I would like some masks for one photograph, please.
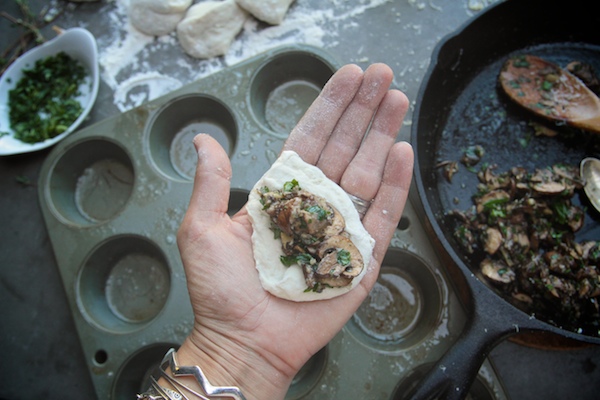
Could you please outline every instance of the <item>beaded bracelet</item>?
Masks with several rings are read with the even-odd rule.
[[[146,392],[137,395],[137,400],[190,400],[183,392],[186,391],[203,400],[211,400],[205,396],[220,397],[228,397],[237,400],[246,400],[239,388],[226,386],[222,387],[211,385],[199,366],[179,366],[176,359],[175,353],[175,349],[170,349],[164,357],[158,369],[161,377],[165,378],[171,385],[173,389],[166,388],[159,385],[157,379],[151,375],[151,386]],[[175,378],[185,376],[194,376],[205,393],[203,395],[183,384]],[[171,377],[166,371],[170,367]]]

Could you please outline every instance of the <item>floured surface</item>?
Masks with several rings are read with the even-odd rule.
[[[363,226],[358,214],[353,204],[344,190],[335,183],[327,178],[320,169],[303,161],[295,152],[285,151],[256,184],[250,193],[247,208],[254,229],[252,237],[256,266],[263,287],[275,296],[294,301],[309,301],[332,298],[346,293],[358,284],[367,271],[375,242]],[[281,189],[284,183],[296,179],[301,188],[324,198],[338,210],[344,217],[346,224],[345,232],[349,234],[351,239],[362,255],[364,262],[364,267],[360,274],[352,280],[351,286],[339,288],[325,288],[322,293],[310,292],[305,292],[307,286],[300,266],[296,264],[289,267],[284,266],[279,259],[283,253],[280,240],[274,238],[269,217],[263,209],[258,192],[260,188],[266,186],[273,190]]]

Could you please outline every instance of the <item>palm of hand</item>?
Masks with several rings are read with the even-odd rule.
[[[367,273],[359,285],[347,294],[328,300],[298,303],[277,298],[263,290],[255,267],[251,241],[252,227],[244,208],[231,219],[227,214],[231,165],[227,155],[217,142],[208,135],[200,135],[194,138],[199,158],[190,206],[179,231],[178,240],[195,317],[194,332],[189,336],[197,349],[208,346],[216,348],[212,354],[225,353],[253,364],[249,369],[273,370],[280,378],[266,383],[284,387],[308,359],[333,338],[365,298],[376,280],[379,267],[401,215],[408,193],[412,171],[412,151],[407,143],[394,143],[409,102],[401,92],[388,89],[393,77],[389,67],[378,64],[363,72],[357,66],[346,66],[336,73],[286,141],[283,149],[296,151],[305,161],[317,166],[331,179],[349,193],[372,202],[362,222],[377,242]]]
[[[208,330],[229,338],[267,358],[274,358],[298,370],[308,358],[326,344],[329,338],[320,334],[320,330],[330,331],[329,325],[335,325],[338,331],[348,318],[347,313],[338,314],[336,306],[324,307],[322,302],[295,303],[275,297],[263,290],[255,269],[251,240],[252,228],[246,211],[242,210],[230,220],[228,214],[221,214],[220,221],[211,227],[196,225],[188,230],[185,239],[180,234],[180,243],[190,240],[188,245],[181,246],[192,304],[198,330]],[[280,346],[281,338],[285,338],[286,346]],[[331,299],[330,304],[341,300]]]

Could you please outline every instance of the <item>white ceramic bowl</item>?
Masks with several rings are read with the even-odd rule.
[[[55,144],[74,131],[88,115],[95,101],[99,85],[99,74],[97,45],[94,36],[87,30],[80,28],[74,28],[65,31],[53,39],[28,51],[12,63],[0,78],[0,132],[9,132],[9,135],[0,137],[0,156],[24,153],[40,150]],[[87,77],[80,87],[81,95],[77,97],[82,106],[83,110],[79,117],[66,131],[55,137],[41,142],[33,143],[26,143],[14,138],[14,133],[10,126],[8,96],[9,91],[14,88],[21,78],[23,69],[32,69],[36,61],[57,54],[62,51],[81,62],[87,73]]]

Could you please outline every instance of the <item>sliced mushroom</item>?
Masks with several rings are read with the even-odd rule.
[[[286,255],[290,255],[293,254],[295,245],[293,237],[285,232],[281,231],[279,235],[280,239],[282,243],[282,247]]]
[[[536,192],[547,195],[552,194],[559,194],[563,192],[567,189],[564,183],[560,182],[556,182],[550,181],[552,182],[545,182],[535,183],[531,186]]]
[[[272,229],[280,239],[284,254],[293,257],[292,260],[299,260],[304,256],[311,257],[311,263],[296,261],[301,266],[307,286],[307,290],[320,292],[326,287],[339,287],[348,286],[352,281],[364,268],[363,258],[351,239],[345,233],[345,220],[341,213],[323,198],[301,189],[296,183],[291,190],[275,191],[266,188],[259,193],[263,202],[264,210],[269,216],[273,225]]]
[[[505,202],[510,199],[510,195],[505,191],[500,189],[498,190],[494,190],[487,193],[480,197],[477,201],[477,212],[480,213],[484,211],[485,206],[493,203],[494,202]]]
[[[304,268],[304,272],[308,287],[320,292],[322,285],[326,285],[332,287],[341,287],[349,285],[354,277],[358,276],[364,267],[362,256],[356,247],[348,237],[341,235],[338,235],[327,238],[320,246],[317,252],[317,257],[321,260],[315,267],[310,269]]]
[[[484,234],[485,240],[484,249],[488,254],[493,255],[503,243],[503,237],[500,231],[496,228],[488,227]]]
[[[568,224],[572,231],[575,232],[579,231],[583,227],[585,218],[584,212],[579,208],[574,206],[570,206],[568,210],[567,215],[568,220]]]
[[[539,136],[554,137],[558,135],[558,131],[536,122],[530,122],[529,126],[533,127],[535,136]]]
[[[304,234],[320,238],[328,234],[337,233],[341,232],[345,226],[345,222],[341,214],[322,198],[303,190],[299,190],[281,195],[276,192],[269,192],[262,196],[265,203],[265,211],[270,215],[273,222],[283,231],[290,235],[300,235]]]
[[[582,181],[577,166],[557,164],[531,173],[521,167],[514,167],[503,173],[497,175],[491,166],[478,171],[479,184],[473,198],[475,204],[464,212],[453,210],[449,215],[455,216],[457,223],[454,235],[466,253],[487,258],[480,265],[480,273],[492,284],[496,286],[518,306],[528,312],[549,316],[551,320],[573,329],[589,329],[596,333],[600,312],[600,241],[576,242],[575,232],[583,227],[586,210],[571,200],[576,190],[582,189]]]
[[[480,266],[482,274],[488,278],[493,282],[505,285],[510,283],[515,280],[515,274],[513,270],[509,268],[505,265],[500,262],[485,258],[481,263]]]
[[[582,258],[587,259],[591,261],[600,261],[600,242],[592,241],[589,241],[582,243],[582,248],[581,250]]]
[[[331,236],[338,235],[345,230],[345,222],[344,218],[338,210],[330,204],[328,202],[328,208],[330,212],[329,219],[329,224],[325,230],[325,236]]]
[[[490,190],[494,190],[504,188],[508,186],[509,181],[495,174],[493,170],[497,167],[495,166],[489,166],[484,169],[478,173],[478,177],[481,182],[485,184],[486,188]]]
[[[326,255],[335,254],[336,262],[338,262],[344,267],[340,274],[352,278],[358,276],[364,267],[362,256],[358,249],[348,237],[341,235],[337,235],[328,238],[319,247],[317,255],[322,259],[324,259]],[[342,256],[342,251],[348,252]]]
[[[353,277],[344,274],[346,267],[340,264],[337,259],[337,251],[334,251],[325,255],[318,265],[314,273],[315,279],[318,282],[334,287],[340,287],[347,286],[352,281]]]
[[[530,305],[533,303],[533,299],[528,295],[524,293],[516,292],[518,293],[513,293],[512,296],[514,299],[522,303],[526,303],[526,304]]]
[[[456,173],[459,171],[458,162],[454,161],[447,160],[437,164],[435,168],[443,168],[443,174],[447,181],[451,183],[454,175]]]

